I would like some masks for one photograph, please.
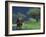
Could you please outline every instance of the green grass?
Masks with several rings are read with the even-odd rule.
[[[22,29],[27,30],[29,30],[40,29],[40,22],[38,21],[39,22],[35,21],[37,22],[31,22],[25,23],[22,25]]]

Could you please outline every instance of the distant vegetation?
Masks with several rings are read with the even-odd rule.
[[[31,11],[27,12],[29,13],[27,14],[38,21],[40,18],[40,8],[33,8],[29,10]]]

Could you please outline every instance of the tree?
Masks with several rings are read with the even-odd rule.
[[[34,8],[36,7],[32,8],[28,11],[28,13],[27,14],[38,21],[38,20],[40,17],[40,8]]]

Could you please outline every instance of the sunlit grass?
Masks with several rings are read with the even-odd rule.
[[[21,30],[36,30],[40,29],[40,21],[29,21],[27,22],[25,23],[24,21],[23,25],[22,23]],[[13,24],[13,30],[17,30],[16,29],[17,26],[14,26]],[[15,25],[16,25],[16,24],[15,23]]]
[[[34,29],[32,30],[36,29],[40,29],[40,22],[39,21],[37,22],[30,22],[26,24],[25,22],[22,26],[22,29],[26,29],[29,30],[30,28],[30,30]]]

